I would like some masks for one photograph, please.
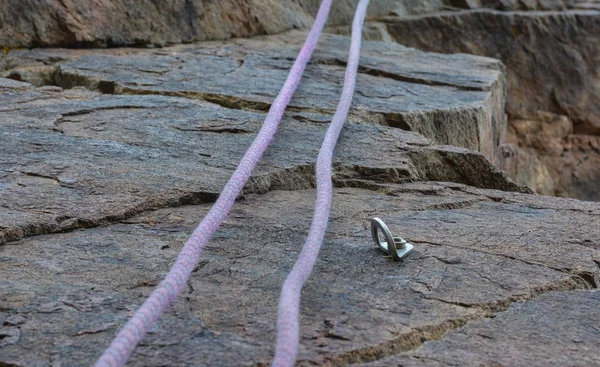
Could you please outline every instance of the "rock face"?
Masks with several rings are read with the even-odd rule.
[[[4,242],[20,239],[24,236],[98,225],[152,208],[212,201],[233,171],[264,119],[266,114],[227,109],[210,103],[163,96],[103,96],[78,89],[65,92],[36,89],[19,94],[18,109],[4,109],[0,115],[0,130],[4,139],[0,161],[2,172],[2,186],[0,239]],[[437,146],[422,136],[397,129],[364,125],[351,125],[344,136],[349,145],[340,147],[337,154],[336,177],[342,185],[358,185],[365,178],[396,182],[421,179],[449,180],[502,189],[520,189],[480,154],[451,146]],[[285,121],[278,138],[246,188],[246,192],[264,192],[275,189],[289,190],[313,187],[313,163],[327,126],[323,123],[330,117],[311,113],[298,112]]]
[[[196,0],[101,0],[85,3],[69,0],[27,0],[23,1],[4,1],[0,9],[0,47],[18,48],[23,47],[93,47],[138,46],[163,46],[169,44],[184,43],[279,33],[293,29],[309,27],[318,11],[320,0],[255,0],[251,1],[233,0],[212,1]],[[489,8],[503,10],[561,10],[566,8],[599,9],[598,4],[593,2],[566,0],[410,0],[403,1],[387,0],[371,0],[368,11],[368,17],[374,19],[389,15],[423,14],[449,8],[461,8],[470,9]],[[328,24],[333,27],[350,25],[358,0],[341,0],[333,2]]]
[[[398,360],[426,366],[432,353],[486,334],[497,339],[501,351],[510,349],[516,342],[499,334],[530,319],[518,336],[559,334],[560,347],[549,350],[540,343],[525,345],[560,365],[567,351],[595,363],[600,357],[594,324],[600,278],[600,203],[532,195],[512,181],[490,161],[498,157],[505,127],[503,69],[496,60],[466,55],[438,55],[381,43],[365,43],[352,112],[335,153],[333,207],[325,245],[313,274],[303,292],[300,366],[392,362]],[[190,233],[208,209],[253,138],[288,70],[302,33],[227,43],[211,43],[154,50],[39,50],[10,52],[4,59],[6,77],[0,81],[0,366],[91,365],[125,322],[167,272]],[[324,37],[273,143],[222,227],[208,244],[188,286],[131,357],[130,366],[263,366],[272,360],[275,337],[275,317],[280,288],[299,252],[311,221],[315,197],[313,164],[342,86],[345,37]],[[394,232],[415,245],[415,251],[401,263],[386,258],[371,241],[369,218],[380,216]],[[448,363],[464,365],[477,361],[507,362],[487,341],[469,345],[470,355],[446,355]],[[550,309],[565,310],[556,320],[573,320],[549,330],[547,322],[530,320]]]
[[[215,40],[264,34],[274,34],[293,29],[310,27],[319,8],[320,0],[255,0],[251,1],[233,0],[215,1],[193,0],[101,0],[90,2],[47,0],[28,0],[24,1],[3,1],[0,11],[0,47],[18,48],[23,47],[108,47],[133,45],[146,46],[162,46],[168,44]],[[401,3],[390,0],[371,0],[368,16],[375,17],[391,14],[410,14],[441,8],[442,0],[409,1]],[[350,23],[358,0],[334,1],[328,23],[333,26]]]
[[[579,197],[590,200],[598,200],[600,196],[600,186],[598,182],[600,175],[600,135],[573,134],[573,124],[567,117],[548,113],[538,112],[533,119],[516,119],[512,120],[507,133],[507,142],[504,146],[503,168],[518,182],[533,188],[538,192],[570,197]]]
[[[452,6],[463,9],[477,9],[484,8],[508,11],[513,10],[564,10],[570,8],[577,8],[577,0],[496,0],[449,0],[448,3]]]
[[[510,148],[505,167],[512,177],[544,194],[576,197],[588,200],[600,200],[600,172],[597,168],[600,156],[597,146],[600,133],[600,81],[598,68],[600,57],[600,11],[528,12],[504,12],[483,10],[479,11],[451,12],[411,17],[385,17],[385,25],[389,36],[404,45],[430,51],[449,53],[466,53],[494,57],[503,61],[507,69],[507,111],[509,118],[509,138],[507,142],[518,146],[518,151]],[[528,135],[533,131],[548,131],[549,129],[560,130],[559,134],[544,135],[533,142]],[[530,127],[523,132],[524,120]],[[564,135],[565,123],[569,125]],[[560,115],[549,118],[548,114]],[[539,127],[555,124],[557,126]]]
[[[532,302],[513,305],[509,310],[492,319],[478,320],[459,330],[452,330],[440,341],[427,342],[413,353],[384,359],[366,365],[371,367],[380,366],[416,366],[483,365],[497,364],[515,366],[551,366],[577,365],[588,366],[600,364],[600,355],[587,351],[600,349],[599,330],[595,325],[600,313],[600,291],[576,291],[555,293],[543,296]],[[548,355],[538,345],[542,345],[556,352],[557,358],[548,359]],[[578,307],[573,307],[574,302]]]
[[[593,11],[543,12],[509,12],[476,11],[441,14],[408,18],[388,18],[387,29],[397,41],[408,46],[436,52],[478,54],[497,58],[503,61],[507,68],[507,81],[510,92],[507,102],[507,112],[511,118],[526,117],[537,111],[545,111],[568,116],[575,124],[576,133],[598,133],[600,128],[600,80],[597,73],[597,63],[600,58],[600,13]]]
[[[426,340],[440,339],[447,331],[459,327],[474,338],[482,324],[490,324],[488,335],[524,326],[519,320],[530,319],[525,331],[557,340],[562,348],[550,351],[530,338],[528,347],[544,353],[547,360],[563,361],[563,349],[594,362],[599,359],[598,334],[588,310],[599,309],[597,292],[588,297],[572,297],[566,290],[595,288],[600,280],[600,228],[600,206],[571,200],[539,197],[439,183],[372,184],[372,189],[337,188],[334,195],[334,209],[325,245],[313,275],[303,293],[300,365],[338,365],[371,361],[393,355],[397,358],[428,352],[430,344],[406,354]],[[165,274],[185,240],[210,206],[203,204],[147,212],[112,225],[26,239],[1,248],[0,320],[21,320],[4,322],[1,361],[10,365],[44,366],[48,363],[91,365],[119,328]],[[208,246],[187,288],[134,354],[131,366],[182,365],[268,365],[273,353],[276,309],[280,286],[300,250],[311,219],[315,190],[295,190],[246,195]],[[392,230],[413,243],[417,249],[403,263],[387,259],[372,243],[367,220],[374,215],[382,217]],[[489,354],[491,343],[469,344],[449,333],[447,344],[461,343],[473,354]],[[554,302],[544,307],[528,303],[545,293],[564,301],[560,308]],[[467,365],[476,357],[447,355],[455,363]],[[495,342],[508,349],[516,341],[505,337]],[[548,310],[547,319],[558,330],[548,329],[547,323],[537,317]],[[490,361],[504,361],[506,356],[490,354]]]
[[[155,94],[202,99],[231,108],[267,111],[284,80],[305,34],[296,33],[274,39],[241,41],[223,46],[219,43],[196,46],[174,47],[157,51],[134,50],[124,55],[113,55],[110,50],[103,54],[73,51],[63,53],[58,59],[68,59],[49,69],[47,64],[56,59],[57,50],[41,51],[17,51],[5,62],[10,66],[5,75],[39,84],[47,80],[66,88],[82,86],[105,93],[120,94]],[[349,119],[356,122],[385,125],[418,132],[440,144],[449,144],[479,151],[493,162],[498,162],[506,123],[503,107],[505,102],[505,82],[501,64],[495,60],[477,57],[428,54],[392,44],[374,42],[365,44],[358,85]],[[291,109],[331,115],[335,110],[341,88],[348,45],[347,38],[325,35],[306,79],[300,87],[290,105]],[[397,63],[398,58],[404,59],[402,64]]]
[[[0,237],[5,242],[31,235],[99,225],[115,218],[124,218],[150,208],[213,201],[254,137],[291,64],[294,47],[281,48],[295,39],[286,37],[269,40],[248,41],[246,45],[211,45],[169,48],[156,52],[136,51],[124,55],[65,52],[62,58],[70,60],[51,67],[48,76],[33,81],[54,79],[68,90],[54,86],[38,87],[2,78],[0,128],[6,138],[1,159],[5,195],[1,198],[4,222]],[[350,120],[357,123],[348,127],[345,139],[353,143],[337,150],[336,178],[345,185],[359,185],[358,181],[369,177],[388,182],[430,180],[458,182],[486,188],[521,190],[482,155],[447,144],[480,150],[491,159],[496,155],[503,125],[503,75],[496,61],[468,56],[430,55],[398,46],[390,50],[380,43],[365,43],[365,55]],[[313,184],[312,171],[317,150],[336,105],[344,70],[339,65],[342,50],[318,53],[289,108],[293,111],[281,128],[280,135],[296,138],[278,139],[246,188],[248,193],[280,189],[310,188]],[[38,67],[31,59],[50,60],[59,50],[20,52],[12,63],[22,79]],[[335,50],[345,38],[332,36],[324,41],[324,49]],[[394,52],[411,61],[400,68],[392,63]],[[447,129],[445,123],[454,123],[454,129]]]

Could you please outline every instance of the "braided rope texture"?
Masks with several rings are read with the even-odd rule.
[[[339,103],[320,150],[316,165],[317,196],[312,223],[304,246],[296,262],[287,277],[282,288],[278,313],[277,330],[278,330],[276,351],[272,367],[290,367],[295,364],[298,352],[299,334],[299,308],[301,292],[303,285],[310,275],[323,242],[329,218],[332,196],[332,158],[334,149],[350,108],[356,82],[356,78],[359,61],[362,29],[369,0],[360,0],[353,20],[351,44],[343,88]]]
[[[162,314],[170,303],[174,301],[186,284],[198,260],[205,245],[225,219],[256,165],[266,150],[276,132],[284,112],[298,85],[307,64],[313,52],[328,16],[332,0],[323,0],[310,32],[280,92],[272,105],[261,129],[250,147],[245,154],[217,200],[208,213],[192,234],[181,251],[176,261],[165,278],[142,305],[134,315],[119,332],[111,344],[97,361],[94,367],[123,367],[137,345]]]

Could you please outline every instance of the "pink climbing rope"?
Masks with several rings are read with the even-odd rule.
[[[292,367],[295,363],[298,351],[299,335],[299,308],[301,292],[303,285],[311,273],[321,247],[327,227],[331,205],[332,191],[332,158],[334,149],[349,110],[355,87],[361,43],[361,33],[369,0],[361,0],[358,5],[353,22],[351,44],[343,89],[337,109],[327,132],[317,159],[316,167],[317,197],[312,223],[304,246],[293,268],[287,277],[282,288],[278,314],[277,328],[278,330],[276,351],[272,367]]]
[[[273,103],[262,127],[251,146],[245,154],[214,205],[193,233],[186,243],[173,266],[165,278],[122,329],[96,363],[94,367],[117,367],[124,366],[136,346],[162,314],[168,305],[175,300],[178,294],[186,284],[194,267],[198,261],[204,246],[225,219],[256,165],[264,153],[277,130],[285,109],[292,97],[299,83],[305,68],[312,54],[328,16],[332,0],[323,0],[308,37],[299,54],[279,94]]]

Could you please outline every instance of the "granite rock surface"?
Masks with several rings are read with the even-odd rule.
[[[281,36],[221,43],[204,43],[197,46],[179,46],[156,50],[123,49],[100,51],[50,49],[12,52],[6,62],[5,76],[39,85],[53,84],[66,88],[81,86],[103,93],[116,94],[153,94],[206,100],[230,108],[266,112],[286,77],[306,33],[296,32]],[[425,53],[398,45],[381,42],[368,42],[364,44],[357,87],[348,121],[390,126],[417,132],[439,144],[452,145],[479,151],[496,164],[500,158],[500,145],[506,129],[505,105],[505,81],[502,65],[496,60],[465,55],[446,55]],[[328,115],[334,112],[339,98],[349,44],[346,37],[325,35],[303,81],[289,106],[291,111],[304,111]]]
[[[600,278],[600,209],[597,204],[475,188],[458,184],[433,183],[379,184],[377,189],[337,188],[327,238],[313,275],[303,291],[300,365],[342,365],[379,360],[390,366],[385,358],[404,359],[422,355],[464,365],[483,357],[497,364],[511,357],[499,352],[517,344],[521,347],[511,358],[531,349],[558,364],[565,359],[564,350],[588,361],[598,361],[598,331],[593,322],[598,304],[597,292],[587,297],[565,291],[596,289]],[[28,238],[3,246],[0,291],[3,341],[0,350],[1,361],[8,365],[45,366],[49,364],[90,365],[122,325],[165,274],[189,234],[209,207],[209,203],[149,211],[107,226]],[[310,223],[315,192],[311,189],[251,194],[239,202],[206,249],[185,291],[135,352],[131,366],[190,365],[268,365],[273,354],[276,310],[280,287],[300,250]],[[402,263],[386,258],[371,241],[368,221],[373,215],[383,218],[392,230],[417,246]],[[562,347],[550,350],[534,339],[521,346],[511,330],[521,330],[522,339],[529,333],[553,340]],[[464,338],[479,338],[482,333],[494,339],[476,343]],[[428,359],[416,359],[414,365],[428,365]],[[464,353],[452,353],[458,342]],[[544,305],[556,298],[560,301]]]
[[[492,163],[501,148],[504,119],[504,70],[496,60],[466,55],[441,55],[365,42],[353,110],[335,151],[333,207],[327,237],[313,274],[303,292],[300,366],[407,361],[425,366],[433,357],[446,364],[468,364],[472,361],[507,362],[506,356],[492,353],[489,342],[468,342],[485,331],[506,351],[516,342],[500,333],[552,308],[565,309],[567,301],[573,312],[564,312],[556,325],[530,321],[521,331],[549,337],[560,334],[561,348],[548,350],[539,343],[520,346],[541,349],[555,365],[565,360],[564,350],[597,362],[599,336],[586,320],[593,317],[600,277],[600,207],[598,203],[535,195],[514,183]],[[116,333],[167,272],[190,233],[205,214],[256,133],[298,47],[299,32],[275,37],[160,49],[68,50],[55,49],[14,51],[5,60],[7,78],[0,78],[0,366],[91,366]],[[229,217],[205,249],[187,287],[136,350],[129,366],[262,366],[270,364],[274,351],[276,310],[281,284],[300,251],[310,224],[315,197],[314,162],[341,88],[347,37],[325,36],[270,148],[249,181]],[[415,251],[400,263],[385,257],[372,242],[368,221],[375,216],[382,218],[394,232],[415,245]],[[460,343],[469,346],[469,356],[443,352]]]
[[[100,0],[85,3],[71,0],[36,0],[16,1],[4,0],[0,9],[0,47],[100,47],[133,46],[161,46],[173,44],[281,33],[293,29],[310,29],[321,0],[255,0],[251,1],[233,0],[210,1],[198,0]],[[391,14],[413,14],[435,10],[444,6],[444,0],[411,0],[402,2],[391,0],[372,0],[369,7],[368,17],[378,17]],[[351,23],[357,0],[342,0],[333,2],[328,21],[329,26],[337,26]]]
[[[590,366],[600,364],[600,356],[593,351],[600,349],[599,329],[596,325],[600,303],[600,292],[596,290],[562,292],[545,295],[532,302],[516,304],[506,311],[493,318],[476,321],[460,329],[450,331],[443,340],[427,342],[413,353],[383,359],[366,365],[370,367],[381,366],[438,366],[469,365],[552,366]],[[551,359],[540,344],[556,352]]]
[[[501,60],[506,67],[507,83],[508,144],[506,158],[502,165],[516,181],[544,194],[574,197],[586,200],[600,200],[600,172],[597,168],[600,161],[600,152],[597,148],[600,125],[600,13],[592,4],[577,2],[568,6],[577,10],[551,11],[501,11],[485,10],[444,12],[413,16],[388,17],[376,28],[384,33],[372,38],[393,39],[404,45],[428,51],[448,53],[465,53],[491,57]],[[531,134],[539,134],[536,139],[531,140]]]

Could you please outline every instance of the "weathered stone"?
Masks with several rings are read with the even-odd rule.
[[[192,230],[206,212],[255,135],[305,35],[297,32],[265,38],[151,50],[21,50],[4,55],[2,75],[23,81],[0,78],[0,290],[0,366],[91,365],[121,327],[165,275]],[[470,56],[429,54],[395,45],[364,42],[355,104],[335,152],[333,207],[327,237],[313,274],[303,292],[300,365],[340,365],[398,358],[414,359],[424,341],[445,338],[456,344],[451,329],[465,330],[518,310],[501,325],[510,325],[541,312],[538,305],[560,296],[583,302],[567,290],[597,288],[600,283],[600,204],[496,190],[521,190],[484,157],[495,158],[504,132],[504,83],[502,66],[495,60]],[[325,36],[273,142],[223,226],[208,244],[185,290],[133,354],[131,366],[267,365],[273,356],[276,309],[281,285],[302,246],[314,211],[314,161],[341,89],[348,38]],[[371,241],[368,220],[375,215],[384,219],[393,232],[414,243],[416,250],[401,263],[386,258]],[[533,135],[548,128],[523,121],[518,133]],[[487,343],[473,346],[472,355],[504,357],[490,354]],[[563,362],[562,348],[546,351],[549,361]],[[593,347],[597,342],[586,337],[580,344]],[[465,146],[482,152],[446,145],[441,142]],[[512,341],[501,340],[506,349]]]
[[[442,55],[425,53],[393,44],[378,42],[365,42],[362,50],[361,69],[349,121],[387,125],[418,132],[439,144],[448,144],[479,151],[494,163],[499,161],[499,146],[506,128],[504,79],[502,65],[495,60],[464,55]],[[62,58],[73,61],[59,63],[55,72],[56,82],[63,87],[83,86],[106,93],[129,94],[160,94],[202,99],[229,107],[266,111],[283,83],[305,33],[297,32],[290,35],[237,42],[233,44],[210,43],[192,46],[166,48],[158,51],[147,50],[123,51],[118,55],[111,55],[112,51],[91,54],[87,51],[64,52]],[[318,51],[290,105],[291,110],[333,114],[338,101],[349,44],[349,38],[329,35],[321,38]],[[52,60],[62,53],[56,50],[14,53],[13,70],[5,73],[26,81],[27,70],[38,67],[34,60]]]
[[[362,36],[362,40],[367,41],[373,41],[394,42],[394,40],[388,32],[385,24],[380,22],[373,22],[366,22],[363,26]],[[328,33],[340,35],[351,35],[351,25],[345,25],[343,26],[334,26],[326,28],[325,31]]]
[[[600,330],[597,325],[597,321],[600,317],[600,291],[586,291],[557,292],[542,296],[534,301],[514,304],[508,311],[496,314],[494,318],[475,321],[462,328],[449,331],[442,340],[427,342],[414,352],[383,359],[366,365],[370,367],[382,366],[451,366],[460,365],[563,366],[567,365],[588,366],[600,364]]]
[[[71,1],[40,0],[36,1],[4,1],[0,9],[0,47],[46,47],[50,46],[73,47],[86,47],[140,45],[161,45],[243,37],[261,34],[273,34],[293,29],[310,27],[318,10],[321,0],[258,0],[250,1],[232,0],[206,1],[162,0],[158,2],[149,0],[102,0],[86,3]],[[413,14],[441,8],[443,0],[412,0],[400,3],[393,0],[371,0],[367,16],[374,17],[392,14]],[[350,24],[358,0],[333,1],[328,25]]]
[[[575,9],[586,10],[593,10],[600,11],[600,1],[596,0],[577,0],[570,6]]]
[[[574,135],[600,135],[600,79],[598,69],[600,62],[600,11],[523,12],[469,11],[443,13],[411,17],[385,17],[389,35],[404,45],[429,51],[451,53],[461,52],[498,58],[504,62],[507,68],[507,84],[508,90],[506,110],[509,116],[509,125],[518,124],[524,120],[535,120],[541,115],[549,113],[566,116],[572,124],[570,128]],[[600,155],[585,142],[581,146],[583,153],[557,159],[553,145],[564,136],[554,134],[542,148],[553,153],[545,154],[522,139],[515,143],[525,151],[517,153],[512,160],[502,167],[512,172],[513,178],[522,177],[521,184],[544,183],[548,177],[535,175],[549,171],[552,182],[541,184],[542,193],[566,195],[589,200],[600,200],[599,172],[593,167],[600,159]],[[569,136],[568,140],[598,140],[592,137]],[[590,163],[585,172],[578,165],[588,157]],[[552,119],[560,124],[554,128],[562,128],[562,119]],[[543,118],[535,124],[548,124]],[[528,174],[516,176],[515,172],[528,172]],[[566,150],[570,150],[567,143],[560,146]]]
[[[562,196],[569,196],[567,195],[558,195],[556,188],[555,177],[552,176],[548,166],[542,162],[536,153],[530,153],[517,145],[508,143],[502,145],[503,153],[502,167],[512,179],[521,184],[525,185],[533,190],[537,193],[545,195]]]
[[[342,188],[335,189],[333,210],[325,244],[313,274],[303,292],[300,365],[325,364],[337,365],[375,360],[417,347],[424,341],[441,337],[449,330],[495,314],[497,318],[516,301],[529,301],[544,293],[597,287],[600,271],[595,261],[600,262],[600,206],[596,203],[478,189],[455,184],[431,183],[373,185],[373,190]],[[25,322],[13,327],[21,333],[18,342],[0,347],[0,362],[43,367],[49,360],[56,364],[90,365],[126,320],[162,278],[195,225],[210,207],[206,204],[151,211],[111,226],[35,237],[0,247],[0,291],[1,309],[7,314],[26,316]],[[188,287],[135,352],[131,366],[188,365],[247,365],[268,364],[274,348],[276,310],[280,287],[299,252],[311,220],[315,193],[312,189],[247,195],[235,208],[206,248]],[[400,263],[386,258],[371,241],[368,220],[374,215],[384,219],[392,231],[416,245],[415,252]],[[544,348],[548,360],[562,361],[562,351]],[[541,313],[517,305],[524,318]],[[470,346],[471,353],[486,353],[485,345]],[[584,301],[572,296],[574,309]],[[502,347],[510,347],[510,341],[503,341]]]
[[[503,167],[515,180],[532,188],[539,193],[549,195],[572,197],[577,197],[584,200],[600,200],[600,140],[600,136],[577,134],[572,134],[572,122],[564,116],[538,112],[532,119],[514,119],[508,128],[507,141],[510,144],[505,147],[505,154],[503,160]]]
[[[448,0],[449,4],[457,8],[466,9],[479,9],[484,8],[508,11],[513,10],[535,10],[539,11],[544,10],[563,10],[574,7],[575,0]]]
[[[80,88],[63,91],[58,87],[34,88],[26,83],[4,80],[0,89],[0,132],[3,142],[0,148],[0,242],[12,241],[26,236],[99,225],[119,220],[151,208],[206,202],[214,200],[261,126],[265,113],[226,108],[207,102],[174,97],[143,95],[103,95]],[[359,185],[362,179],[391,182],[429,179],[460,182],[483,187],[511,190],[520,189],[480,154],[460,148],[436,145],[416,133],[380,126],[353,124],[346,127],[336,154],[335,177],[339,185]],[[298,111],[285,119],[273,144],[246,187],[246,192],[264,192],[275,189],[297,189],[313,187],[313,165],[330,117],[319,113]]]
[[[386,18],[389,32],[399,42],[405,45],[429,51],[450,53],[461,52],[498,58],[504,62],[507,68],[507,78],[509,93],[507,101],[507,111],[511,117],[527,116],[538,111],[547,111],[567,116],[576,122],[576,132],[591,132],[600,127],[600,84],[597,72],[597,63],[600,58],[600,12],[588,11],[544,12],[510,12],[472,11],[399,18]]]

